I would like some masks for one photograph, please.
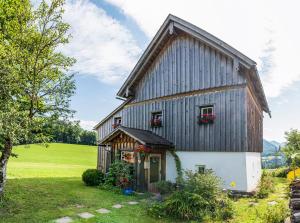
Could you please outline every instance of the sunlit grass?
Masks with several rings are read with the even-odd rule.
[[[19,158],[10,158],[8,169],[8,175],[9,179],[7,184],[5,201],[0,206],[0,222],[11,223],[20,222],[37,223],[50,222],[54,219],[65,216],[71,216],[77,222],[122,223],[152,223],[175,222],[172,220],[151,218],[146,213],[146,206],[144,202],[140,202],[140,204],[135,206],[130,206],[126,204],[127,201],[140,199],[137,197],[128,197],[123,195],[93,187],[86,187],[81,180],[81,174],[86,169],[96,167],[97,151],[96,146],[87,146],[64,144],[50,144],[50,147],[46,148],[38,145],[32,145],[29,147],[19,146],[13,151],[18,154]],[[282,178],[275,178],[276,185],[275,190],[268,198],[256,200],[253,198],[242,198],[233,203],[235,211],[234,218],[229,222],[236,223],[262,223],[261,216],[266,210],[270,201],[283,201],[287,202],[286,191],[287,193],[287,181]],[[96,217],[89,220],[81,220],[76,214],[87,211],[96,215]],[[112,210],[112,212],[102,216],[94,211],[100,208],[106,208]],[[126,206],[121,209],[112,209],[111,206],[117,203],[122,203]],[[251,203],[257,203],[257,205],[251,205]]]

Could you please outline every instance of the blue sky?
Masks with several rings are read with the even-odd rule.
[[[297,10],[300,6],[297,1],[290,1],[288,5],[278,1],[264,0],[266,1],[254,0],[248,5],[241,1],[237,0],[220,1],[214,0],[209,1],[197,0],[185,1],[177,0],[169,1],[107,0],[103,1],[97,0],[67,0],[64,18],[72,27],[70,31],[73,37],[69,45],[62,48],[63,52],[78,59],[72,70],[77,73],[76,78],[77,91],[72,100],[71,107],[77,111],[75,118],[81,121],[81,125],[88,130],[122,102],[114,98],[115,94],[162,23],[169,13],[176,15],[196,25],[220,38],[257,62],[263,84],[272,113],[272,120],[265,114],[264,129],[264,137],[271,140],[284,141],[284,131],[300,126],[300,119],[298,115],[300,111],[299,97],[300,93],[300,71],[298,67],[300,30],[296,29],[300,16]]]

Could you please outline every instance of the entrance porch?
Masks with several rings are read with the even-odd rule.
[[[107,172],[112,162],[116,160],[122,160],[133,165],[134,174],[134,189],[140,191],[148,191],[155,192],[155,183],[162,180],[165,180],[166,176],[166,151],[172,148],[172,143],[165,139],[155,134],[150,131],[120,126],[105,138],[99,142],[98,153],[98,168],[104,172]]]

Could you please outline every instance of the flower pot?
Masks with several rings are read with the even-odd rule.
[[[134,192],[132,188],[126,188],[124,189],[123,190],[123,194],[129,196],[133,194]]]

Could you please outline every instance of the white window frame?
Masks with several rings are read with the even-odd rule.
[[[212,110],[211,115],[214,115],[214,106],[210,105],[208,106],[206,106],[200,107],[200,116],[202,117],[204,113],[204,109],[205,110],[211,109]],[[206,114],[208,114],[207,112]]]

